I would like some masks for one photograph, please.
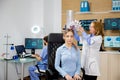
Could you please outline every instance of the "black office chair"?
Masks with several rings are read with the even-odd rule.
[[[37,66],[39,65],[35,65],[37,69],[35,72],[40,74],[39,77],[40,80],[42,80],[43,77],[45,80],[47,80],[46,75],[46,70],[39,70],[41,69]],[[46,65],[48,64],[43,64]]]
[[[49,33],[48,40],[48,70],[46,71],[47,75],[47,80],[57,80],[59,76],[59,74],[56,70],[54,66],[55,62],[55,56],[57,48],[63,44],[64,42],[63,38],[63,34],[61,33],[51,33],[50,35]]]

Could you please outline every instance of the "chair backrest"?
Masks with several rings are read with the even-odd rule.
[[[48,40],[48,70],[49,68],[52,72],[53,74],[54,75],[50,77],[54,78],[58,77],[58,73],[55,68],[54,66],[55,62],[55,56],[57,48],[63,44],[64,42],[63,38],[63,34],[61,33],[51,33],[50,35],[49,33]]]

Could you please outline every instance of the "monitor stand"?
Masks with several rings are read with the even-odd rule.
[[[31,54],[35,54],[35,49],[31,49]]]

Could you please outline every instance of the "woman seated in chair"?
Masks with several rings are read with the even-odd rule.
[[[37,65],[30,66],[29,68],[29,72],[31,80],[39,80],[40,73],[34,72],[39,69],[36,68],[38,68],[42,70],[46,70],[47,69],[48,57],[47,50],[48,40],[48,36],[46,36],[42,39],[44,40],[44,45],[45,45],[42,51],[39,55],[37,54],[32,55],[32,57],[34,57],[38,60]],[[38,70],[38,72],[39,72],[39,71]]]
[[[63,38],[65,41],[65,43],[57,49],[56,53],[55,62],[55,68],[60,74],[62,78],[57,79],[59,80],[81,80],[80,73],[80,67],[81,69],[80,64],[80,51],[77,47],[73,42],[74,38],[74,33],[72,29],[67,29],[63,34]]]

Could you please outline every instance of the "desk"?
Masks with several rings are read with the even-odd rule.
[[[7,61],[9,63],[16,63],[21,65],[21,80],[23,80],[24,76],[24,64],[32,62],[34,62],[34,65],[37,60],[34,58],[20,58],[22,59],[10,60],[0,60],[3,61]],[[6,76],[5,75],[5,77],[6,77]]]

